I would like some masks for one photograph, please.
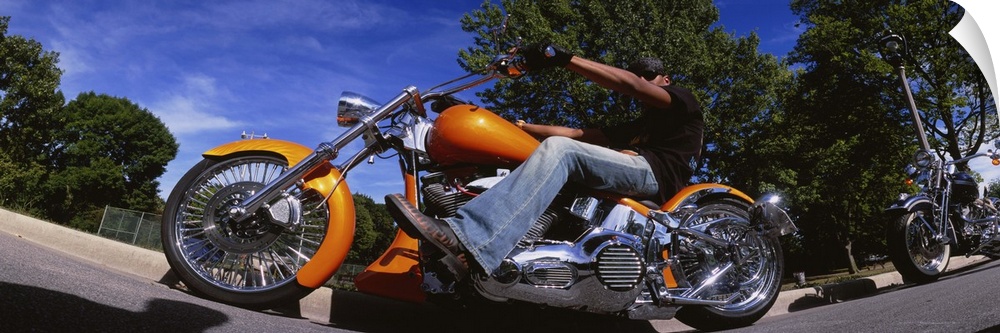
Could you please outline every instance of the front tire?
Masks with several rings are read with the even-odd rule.
[[[731,199],[721,199],[703,204],[697,211],[688,226],[739,245],[736,253],[731,256],[716,250],[700,252],[692,250],[681,261],[689,280],[695,285],[709,278],[713,272],[726,264],[727,260],[719,258],[730,257],[742,262],[711,285],[715,293],[708,292],[699,297],[703,299],[732,299],[728,304],[721,306],[684,306],[676,313],[676,318],[683,323],[700,330],[710,331],[748,326],[753,324],[767,313],[777,299],[783,267],[783,255],[778,238],[762,236],[750,223],[747,202]],[[698,242],[694,242],[690,249],[697,249]]]
[[[935,239],[933,233],[927,229],[926,225],[934,225],[933,215],[930,210],[922,209],[894,215],[889,219],[886,239],[890,259],[904,281],[916,283],[929,283],[937,280],[945,270],[950,260],[950,245],[941,243]]]
[[[287,169],[287,162],[283,159],[263,154],[230,157],[218,160],[206,159],[197,164],[182,177],[168,199],[162,220],[162,239],[164,251],[169,264],[188,287],[218,301],[251,309],[264,309],[276,307],[303,297],[313,290],[297,283],[296,274],[316,253],[323,240],[328,224],[328,208],[323,196],[314,190],[304,190],[294,185],[282,190],[289,195],[278,199],[285,204],[299,207],[296,226],[284,227],[273,224],[266,213],[258,212],[246,220],[237,222],[228,218],[228,209],[241,202]]]

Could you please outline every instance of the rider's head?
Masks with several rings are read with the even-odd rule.
[[[662,61],[657,58],[651,57],[642,57],[634,61],[628,66],[627,70],[640,77],[648,81],[658,85],[670,85],[670,78],[665,73]]]

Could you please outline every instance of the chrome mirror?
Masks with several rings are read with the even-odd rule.
[[[905,60],[908,55],[908,49],[905,38],[901,35],[893,32],[890,30],[880,40],[880,53],[887,62],[896,67],[904,66]]]

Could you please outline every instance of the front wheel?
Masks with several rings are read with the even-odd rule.
[[[291,226],[280,226],[271,222],[269,215],[260,211],[242,222],[229,219],[228,211],[281,174],[287,167],[286,160],[267,155],[243,155],[219,160],[205,159],[187,172],[177,184],[167,201],[162,221],[162,239],[165,255],[170,265],[188,287],[218,301],[253,309],[265,309],[303,297],[313,290],[296,283],[296,274],[317,252],[328,227],[328,211],[324,196],[313,190],[293,185],[283,190],[286,195],[276,200],[291,208],[297,222]]]
[[[886,240],[890,259],[897,270],[905,281],[917,283],[927,283],[937,280],[945,270],[950,260],[950,245],[941,243],[936,237],[930,226],[935,225],[932,212],[928,210],[917,210],[894,215],[888,221]]]
[[[716,300],[729,300],[728,304],[720,306],[683,306],[675,316],[682,323],[698,329],[709,331],[749,326],[765,315],[777,299],[783,267],[783,255],[778,238],[764,236],[750,224],[749,207],[745,202],[732,199],[724,199],[702,204],[686,226],[709,234],[716,238],[736,244],[732,249],[723,249],[697,241],[683,241],[683,253],[679,258],[686,274],[693,286],[713,278],[717,279],[696,298]],[[731,264],[733,268],[720,276],[715,275],[724,267]]]

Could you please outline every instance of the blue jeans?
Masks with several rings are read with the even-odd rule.
[[[494,271],[546,209],[566,183],[573,181],[590,188],[614,192],[629,196],[646,196],[655,194],[659,189],[650,166],[643,157],[626,155],[617,151],[563,137],[550,137],[543,141],[524,163],[491,188],[469,202],[458,210],[455,216],[446,220],[462,243],[486,272]]]

